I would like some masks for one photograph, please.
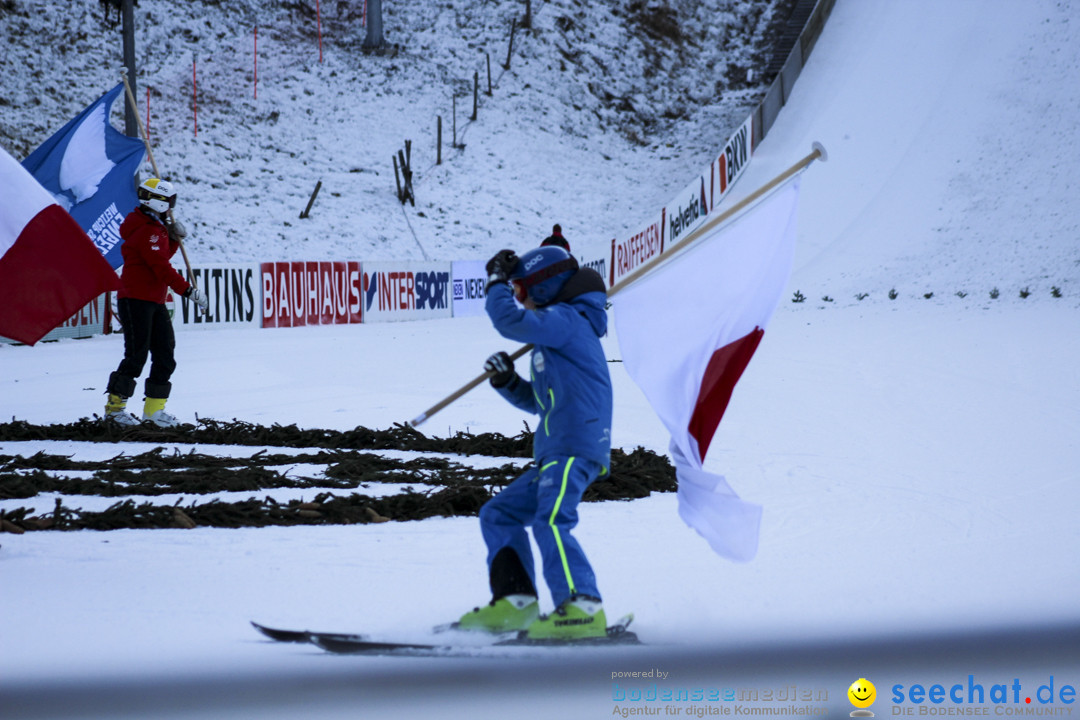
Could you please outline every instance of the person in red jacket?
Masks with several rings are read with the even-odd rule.
[[[181,224],[173,219],[170,212],[176,201],[176,191],[170,182],[152,177],[138,187],[140,205],[127,216],[121,225],[123,266],[121,273],[123,289],[118,292],[117,308],[124,335],[124,357],[119,366],[109,377],[105,418],[123,425],[138,425],[139,419],[125,411],[127,400],[134,394],[137,381],[149,356],[151,360],[150,373],[145,382],[145,399],[142,419],[160,427],[174,427],[178,420],[164,410],[171,388],[170,378],[176,366],[174,355],[175,337],[169,312],[164,303],[169,287],[205,310],[209,307],[206,296],[181,276],[172,266],[170,262],[186,232]]]
[[[550,246],[554,246],[561,247],[569,253],[570,251],[570,246],[568,242],[562,234],[562,229],[560,224],[555,224],[553,227],[552,234],[546,238],[541,243],[541,247]]]

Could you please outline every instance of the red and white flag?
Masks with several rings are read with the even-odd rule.
[[[705,538],[716,553],[733,560],[748,561],[757,553],[761,506],[741,500],[723,477],[703,470],[703,461],[735,386],[757,348],[788,281],[794,254],[799,186],[798,177],[777,190],[740,217],[696,240],[693,246],[622,290],[614,299],[615,323],[624,365],[671,434],[670,449],[678,476],[679,514],[685,522]]]
[[[120,289],[121,285],[116,273],[80,226],[26,170],[0,147],[0,301],[0,335],[32,345],[104,291]]]

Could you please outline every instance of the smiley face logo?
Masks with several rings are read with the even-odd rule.
[[[851,685],[848,690],[848,697],[853,706],[857,708],[867,708],[873,704],[876,698],[876,688],[871,682],[864,678],[860,678]]]

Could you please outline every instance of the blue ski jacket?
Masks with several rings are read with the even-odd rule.
[[[496,330],[506,339],[533,344],[528,381],[518,375],[497,391],[517,408],[541,416],[534,434],[534,458],[539,462],[558,456],[577,456],[595,461],[606,469],[610,467],[610,432],[612,416],[612,388],[607,363],[600,341],[607,328],[606,293],[594,290],[535,310],[525,310],[515,303],[509,286],[502,284],[489,288],[486,299],[486,310]]]

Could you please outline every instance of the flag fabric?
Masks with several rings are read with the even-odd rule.
[[[110,107],[123,90],[123,85],[119,84],[100,98],[46,141],[21,163],[54,198],[56,202],[74,218],[114,268],[121,266],[119,225],[138,202],[134,178],[145,156],[145,145],[140,139],[128,137],[115,129],[109,121]]]
[[[31,345],[103,292],[120,289],[121,283],[116,273],[76,222],[30,174],[4,150],[0,149],[0,249],[0,335]]]
[[[728,225],[710,231],[682,253],[628,286],[613,299],[616,330],[625,368],[645,395],[671,435],[670,448],[678,478],[679,514],[685,522],[702,535],[718,555],[745,562],[756,556],[762,508],[739,497],[723,477],[703,470],[703,461],[737,382],[758,346],[789,279],[794,252],[799,182],[795,177]]]

